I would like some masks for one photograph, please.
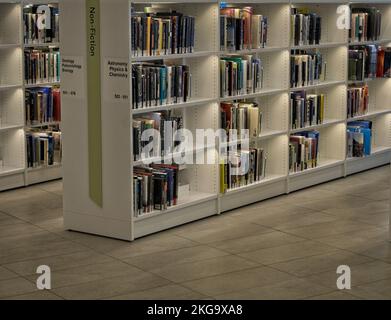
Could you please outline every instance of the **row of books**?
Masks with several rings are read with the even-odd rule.
[[[32,125],[53,122],[57,122],[61,121],[61,108],[60,89],[55,87],[45,86],[47,87],[42,87],[32,88],[26,89],[25,94],[25,101],[26,123],[28,125]]]
[[[135,12],[131,14],[131,46],[132,56],[151,56],[173,54],[191,53],[194,49],[195,18],[191,16],[187,16],[175,11],[169,12],[152,12],[148,13],[140,12]]]
[[[266,175],[266,151],[262,148],[251,148],[248,150],[239,150],[236,152],[230,152],[226,162],[220,164],[220,192],[223,193],[230,189],[241,187],[255,183],[264,179]]]
[[[51,82],[56,82],[60,81],[60,54],[58,50],[42,50],[33,49],[29,50],[24,50],[24,58],[25,66],[24,77],[26,84],[35,84]]]
[[[168,155],[175,151],[175,147],[181,142],[179,130],[183,128],[183,117],[173,115],[169,112],[154,112],[143,115],[142,117],[134,118],[132,126],[133,130],[133,158],[135,162],[143,158],[159,157]],[[154,129],[158,132],[160,136],[148,132],[144,132],[149,129]],[[144,150],[145,147],[151,143],[153,137],[153,149]],[[143,133],[148,136],[149,139],[143,138]]]
[[[248,6],[243,8],[231,7],[225,7],[220,9],[220,46],[222,51],[231,51],[249,49],[265,48],[267,42],[268,20],[266,16],[262,15],[253,15],[254,9]]]
[[[134,216],[139,217],[149,213],[155,210],[165,210],[169,207],[177,204],[178,200],[179,173],[179,169],[178,165],[153,164],[149,166],[138,166],[133,168],[133,202]]]
[[[293,42],[295,46],[319,44],[321,39],[321,17],[316,13],[309,12],[307,9],[292,8],[292,36]]]
[[[370,7],[366,8],[352,8],[351,20],[350,37],[350,42],[372,41],[379,40],[381,31],[381,20],[382,16],[380,11],[374,7]]]
[[[354,81],[361,81],[369,78],[384,77],[391,77],[391,47],[384,47],[373,45],[368,45],[364,46],[352,46],[349,50],[349,80]]]
[[[220,85],[221,97],[233,96],[258,92],[263,86],[263,64],[260,58],[255,55],[247,55],[243,56],[238,56],[222,57],[220,60]]]
[[[290,136],[289,145],[289,170],[291,173],[298,172],[308,169],[317,167],[318,163],[319,151],[319,143],[320,133],[317,131],[304,131]]]
[[[53,128],[54,130],[49,129],[44,131],[27,131],[26,134],[27,158],[27,163],[29,168],[43,167],[61,163],[62,154],[61,145],[61,132]]]
[[[357,116],[361,116],[367,114],[369,109],[369,88],[367,84],[360,86],[353,86],[348,88],[347,95],[347,119],[352,118]]]
[[[236,103],[220,103],[221,117],[221,124],[222,128],[226,130],[229,141],[231,136],[229,136],[230,130],[237,130],[238,139],[244,131],[242,130],[248,130],[248,137],[259,137],[261,132],[262,124],[262,112],[259,106],[254,102],[240,102]]]
[[[298,53],[294,50],[291,56],[290,66],[291,74],[291,80],[290,80],[292,88],[301,87],[305,86],[318,84],[320,81],[324,81],[326,78],[326,61],[324,61],[323,56],[320,52],[311,50],[305,51],[298,51]]]
[[[294,129],[303,128],[314,125],[322,124],[324,120],[325,106],[325,94],[308,94],[304,91],[299,92],[291,92],[291,111],[290,115],[291,123],[291,128]]]
[[[189,65],[176,65],[164,64],[163,61],[158,61],[154,63],[142,63],[132,64],[132,103],[133,109],[145,108],[175,103],[181,103],[189,101],[191,94],[191,75]]]
[[[372,121],[361,120],[363,121],[359,121],[349,122],[347,126],[347,157],[362,157],[367,156],[371,154],[372,129]]]
[[[59,42],[59,11],[58,7],[52,5],[48,5],[50,12],[45,11],[41,12],[37,9],[41,6],[38,5],[31,5],[23,7],[24,37],[24,44],[39,44],[48,43]],[[46,21],[46,15],[48,14],[50,21]]]

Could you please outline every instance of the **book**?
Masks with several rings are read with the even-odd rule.
[[[191,78],[190,67],[187,65],[164,64],[163,61],[159,61],[152,63],[136,63],[132,64],[132,105],[133,109],[140,109],[168,104],[188,102],[191,97]]]
[[[297,129],[315,125],[322,124],[324,120],[325,108],[325,94],[308,94],[304,91],[299,92],[291,92],[291,108],[290,113],[291,125],[291,129]]]
[[[262,148],[250,148],[247,150],[241,150],[239,146],[239,149],[235,151],[229,150],[226,161],[222,161],[220,164],[220,192],[223,193],[230,189],[236,188],[252,184],[265,179],[266,175],[266,161],[267,159],[265,150]]]
[[[231,130],[236,130],[238,139],[243,136],[241,135],[251,138],[256,138],[260,136],[262,125],[262,111],[258,104],[254,102],[239,102],[235,103],[220,103],[221,117],[221,122],[222,128],[226,130],[227,137],[227,141],[230,141],[234,132]],[[245,130],[249,130],[247,134],[243,134]]]
[[[143,12],[131,11],[130,23],[131,27],[131,52],[133,57],[146,56],[153,56],[190,53],[194,52],[195,36],[195,17],[182,14],[174,10],[162,12],[152,7],[145,7]]]
[[[367,114],[369,110],[369,87],[365,84],[366,85],[354,86],[349,86],[347,93],[347,119],[352,118],[357,116],[361,116]]]
[[[40,29],[38,25],[38,21],[45,21],[46,16],[45,15],[47,12],[38,13],[39,5],[27,5],[23,7],[23,18],[24,44],[37,44],[52,43],[56,43],[60,41],[59,36],[59,9],[57,5],[53,4],[49,4],[47,5],[50,10],[48,19],[50,19],[50,23],[44,23],[45,29]]]
[[[31,125],[46,124],[52,122],[57,122],[61,121],[61,108],[60,89],[57,87],[43,86],[45,87],[27,88],[25,91],[25,99],[26,125]]]
[[[56,82],[60,82],[60,53],[58,49],[24,49],[24,60],[25,64],[24,75],[24,79],[26,84],[34,84]]]
[[[319,144],[320,132],[313,130],[315,131],[306,131],[300,132],[290,136],[289,143],[289,170],[291,173],[298,172],[308,169],[317,167],[319,158]]]
[[[349,122],[347,126],[347,157],[362,157],[367,156],[371,154],[372,136],[372,122],[365,120],[358,121]]]
[[[380,39],[381,31],[382,14],[377,8],[373,7],[369,7],[363,8],[357,7],[351,9],[351,27],[349,36],[351,42],[375,41]]]
[[[247,55],[243,56],[236,56],[222,57],[220,60],[220,89],[221,97],[233,96],[259,92],[263,87],[263,64],[260,58],[255,55]]]
[[[315,85],[321,82],[326,80],[326,61],[324,61],[323,55],[319,51],[313,50],[292,50],[290,67],[291,69],[291,88],[303,87],[310,85]]]
[[[220,49],[223,51],[229,51],[246,50],[266,47],[267,39],[268,21],[267,17],[261,14],[254,14],[254,8],[249,6],[237,7],[239,6],[224,3],[221,7],[220,12]]]
[[[32,129],[26,132],[27,160],[27,164],[28,168],[45,167],[61,163],[62,155],[62,150],[61,133],[57,126],[48,126],[48,129],[44,130],[34,130]]]
[[[306,9],[292,8],[291,20],[292,30],[292,36],[293,44],[296,46],[319,44],[321,39],[321,17],[316,13],[310,12]]]
[[[162,211],[167,209],[167,208],[178,204],[179,186],[179,177],[180,171],[178,165],[153,164],[149,166],[137,166],[133,168],[133,206],[134,216],[139,217],[152,212],[155,210]]]

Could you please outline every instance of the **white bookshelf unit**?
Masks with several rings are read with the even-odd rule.
[[[338,5],[366,5],[358,1],[322,0],[257,0],[233,0],[225,3],[253,7],[254,13],[266,15],[269,23],[267,47],[230,52],[220,50],[220,1],[208,0],[165,1],[149,0],[130,1],[126,0],[69,0],[59,3],[62,19],[61,32],[62,58],[72,66],[65,67],[75,72],[62,72],[62,89],[64,148],[64,222],[67,229],[101,235],[130,241],[149,234],[230,210],[238,207],[342,177],[364,170],[389,163],[391,159],[391,78],[385,78],[368,81],[370,88],[370,109],[368,114],[353,119],[371,119],[373,123],[372,155],[362,158],[346,159],[346,144],[347,108],[349,30],[339,30],[336,25]],[[265,179],[220,193],[220,175],[219,160],[214,149],[206,148],[196,152],[208,152],[217,157],[215,165],[186,165],[182,178],[190,185],[188,194],[178,200],[178,204],[163,211],[155,211],[136,218],[133,213],[133,168],[140,161],[133,161],[132,122],[134,118],[149,112],[170,110],[183,116],[185,127],[194,133],[196,128],[217,129],[221,126],[220,103],[239,100],[254,101],[262,108],[262,132],[252,143],[263,148],[267,156]],[[130,6],[140,10],[146,6],[171,9],[196,17],[194,53],[147,57],[132,57],[130,50]],[[189,64],[192,75],[192,99],[188,102],[133,110],[131,101],[132,83],[130,74],[131,63],[161,60]],[[219,57],[233,55],[258,54],[264,64],[264,86],[259,92],[229,97],[220,97]],[[314,85],[290,89],[290,58],[293,50],[318,49],[327,63],[326,79]],[[290,92],[304,90],[309,93],[325,94],[325,119],[323,123],[306,128],[294,129],[290,128]],[[294,173],[289,172],[289,135],[306,130],[320,131],[318,167]],[[322,37],[319,45],[295,46],[291,40],[291,7],[308,8],[322,17]],[[391,45],[391,1],[379,0],[369,3],[382,11],[382,29],[381,40],[369,43]],[[119,79],[109,75],[108,66],[113,61],[127,66],[127,76]],[[101,85],[86,81],[91,72],[100,77]],[[96,94],[101,104],[89,105]],[[100,150],[96,159],[89,156],[90,151]],[[89,68],[91,61],[96,62],[100,70]],[[92,85],[99,89],[91,94]]]
[[[58,4],[58,0],[42,1],[38,0],[0,0],[0,57],[0,160],[2,160],[2,166],[0,166],[0,191],[55,179],[62,178],[62,170],[61,165],[57,165],[32,169],[27,167],[26,137],[25,132],[32,128],[44,127],[41,125],[35,125],[31,126],[26,124],[25,113],[25,89],[47,85],[51,85],[54,83],[27,84],[24,80],[24,50],[36,48],[59,48],[59,43],[46,43],[28,44],[24,43],[24,31],[23,8],[28,5],[51,4]],[[45,123],[45,125],[51,125],[51,123]],[[61,83],[55,83],[57,86]]]

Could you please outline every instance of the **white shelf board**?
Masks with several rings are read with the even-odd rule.
[[[10,175],[19,173],[23,173],[24,172],[24,168],[8,166],[3,166],[1,167],[0,168],[0,177]]]
[[[7,131],[21,129],[25,127],[22,125],[3,124],[0,127],[0,133],[3,132]]]
[[[345,46],[349,43],[345,42],[331,42],[327,43],[324,43],[308,45],[296,46],[294,45],[290,48],[293,50],[302,50],[313,49],[332,48],[341,46]]]
[[[31,43],[25,43],[23,44],[24,48],[59,48],[60,44],[61,43],[55,42],[51,43],[35,43],[37,44]]]
[[[201,51],[199,52],[188,53],[176,54],[161,55],[149,56],[133,56],[131,59],[132,62],[143,62],[148,61],[176,59],[183,59],[205,57],[216,55],[218,54],[218,52],[210,51]]]
[[[242,192],[256,188],[260,186],[261,185],[266,185],[275,182],[282,181],[287,179],[287,175],[277,175],[273,174],[275,175],[269,175],[264,179],[248,185],[243,186],[230,189],[227,190],[226,193],[222,194],[222,197],[229,196],[232,194]]]
[[[347,83],[343,80],[339,81],[324,81],[317,84],[305,86],[299,87],[294,87],[289,90],[293,92],[298,91],[308,90],[312,89],[323,88],[338,85],[345,84]]]
[[[364,119],[371,118],[387,114],[391,113],[391,109],[387,110],[381,110],[371,111],[364,115],[357,116],[350,118],[347,119],[348,122],[353,121],[361,120]]]
[[[132,114],[134,115],[143,114],[151,112],[155,112],[168,110],[184,108],[198,106],[210,103],[214,103],[217,102],[217,99],[211,98],[203,98],[199,99],[191,100],[188,102],[179,103],[167,104],[158,106],[143,108],[136,109],[132,109]]]
[[[319,129],[325,127],[331,126],[337,124],[343,123],[346,121],[344,120],[331,119],[327,119],[321,124],[319,124],[305,127],[301,128],[293,129],[290,130],[290,133],[295,133],[310,130],[314,130]]]
[[[13,85],[0,85],[0,91],[2,91],[12,89],[17,89],[22,87],[22,85],[19,85],[15,84]]]
[[[31,88],[43,86],[51,86],[60,85],[60,81],[57,81],[53,82],[42,82],[31,84],[25,84],[25,88]]]
[[[317,167],[313,168],[310,168],[302,171],[296,172],[291,172],[289,173],[289,177],[295,177],[318,171],[326,168],[330,168],[344,163],[344,160],[328,159],[326,159],[322,161],[321,160]]]
[[[55,163],[55,164],[47,166],[42,166],[31,168],[32,167],[27,168],[27,172],[43,171],[46,170],[56,168],[61,168],[62,166],[62,164],[60,163]]]
[[[204,193],[200,192],[190,192],[189,196],[179,199],[177,205],[168,207],[166,210],[155,210],[149,213],[146,213],[140,216],[136,217],[135,216],[135,221],[140,221],[142,220],[151,218],[165,214],[191,206],[195,205],[211,200],[217,199],[217,194]]]
[[[276,130],[269,129],[265,130],[262,130],[260,136],[256,139],[259,140],[264,140],[278,136],[283,135],[284,135],[288,134],[287,130]]]
[[[346,159],[347,162],[354,162],[358,161],[379,155],[386,153],[391,151],[391,147],[377,146],[373,146],[371,151],[371,155],[370,155],[363,157],[351,157]]]
[[[36,124],[26,124],[25,128],[39,128],[47,126],[52,126],[59,125],[62,123],[60,122],[55,121],[53,122],[48,122]]]
[[[220,51],[220,55],[222,56],[241,55],[255,54],[260,53],[277,52],[282,51],[289,50],[289,47],[266,47],[262,48],[259,48],[249,49],[230,51]]]
[[[220,98],[220,102],[227,102],[236,100],[249,99],[263,96],[276,94],[286,92],[288,91],[288,89],[284,89],[278,88],[279,89],[274,88],[276,89],[263,89],[258,92],[255,93],[245,94],[234,96],[222,97]]]
[[[20,44],[1,44],[0,42],[0,49],[16,48],[20,47]]]

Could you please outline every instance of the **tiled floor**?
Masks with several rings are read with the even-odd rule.
[[[66,231],[62,228],[62,183],[58,181],[7,192],[0,193],[0,298],[13,299],[217,299],[391,299],[391,244],[388,240],[388,228],[390,167],[383,167],[346,178],[262,202],[221,215],[153,235],[131,243]],[[36,289],[36,267],[43,264],[50,266],[52,271],[52,291],[40,291]],[[352,290],[339,291],[336,286],[337,275],[336,270],[339,265],[351,266],[352,278]]]

